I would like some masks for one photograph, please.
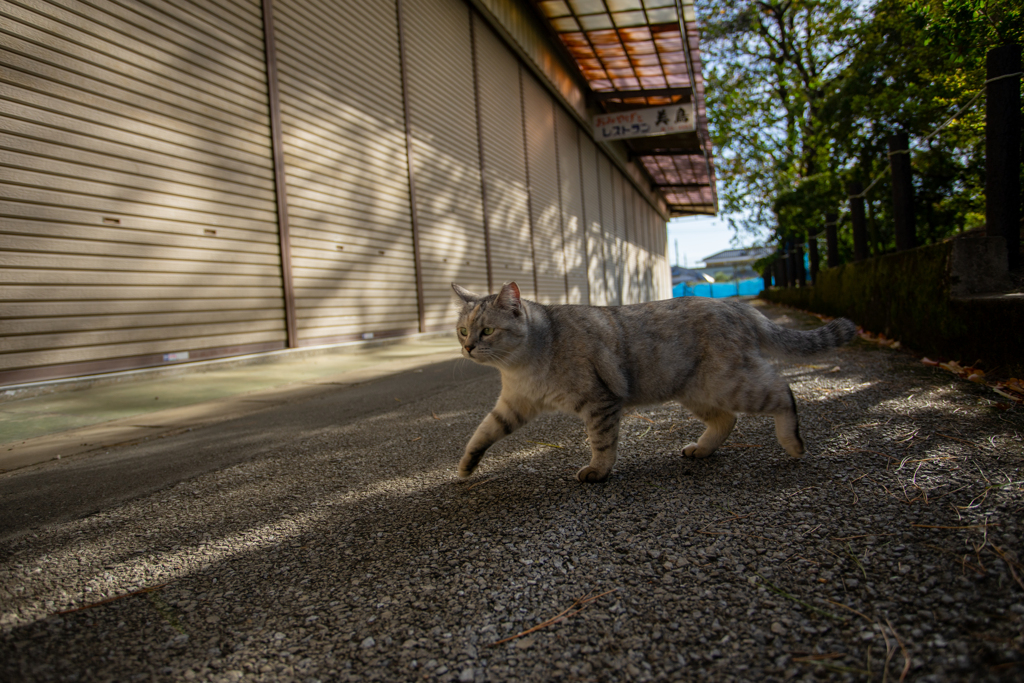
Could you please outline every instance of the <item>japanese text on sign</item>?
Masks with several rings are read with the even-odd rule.
[[[598,141],[663,135],[682,132],[691,132],[696,130],[696,122],[692,103],[684,103],[664,106],[603,114],[594,117],[594,134]]]

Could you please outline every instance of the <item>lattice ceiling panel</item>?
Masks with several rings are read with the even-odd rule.
[[[662,193],[675,215],[717,212],[717,201],[700,70],[699,39],[692,0],[536,0],[535,4],[574,60],[593,93],[598,94],[601,106],[609,110],[654,106],[693,100],[696,109],[698,130],[695,134],[630,141],[626,144],[651,176],[653,188]],[[622,91],[623,97],[608,97]],[[646,95],[641,91],[660,91]]]

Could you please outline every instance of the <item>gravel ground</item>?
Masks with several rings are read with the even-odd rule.
[[[896,352],[858,342],[804,365],[784,366],[798,401],[808,456],[794,462],[777,446],[770,418],[743,416],[726,446],[707,460],[684,460],[678,452],[703,429],[675,405],[641,410],[625,421],[620,461],[606,484],[582,485],[572,476],[589,458],[582,424],[572,417],[548,415],[492,448],[476,477],[460,482],[454,472],[464,444],[499,392],[499,379],[459,381],[429,399],[402,401],[356,426],[320,425],[292,445],[254,460],[195,478],[78,520],[47,526],[0,542],[0,679],[17,680],[505,681],[786,680],[1024,680],[1023,446],[1024,410],[998,405],[998,395]],[[768,307],[790,324],[807,325],[807,317]]]

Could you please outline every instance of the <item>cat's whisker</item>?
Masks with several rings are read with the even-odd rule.
[[[512,351],[507,351],[503,353],[493,350],[489,350],[486,355],[481,359],[490,361],[502,367],[507,368],[509,367],[508,360],[512,355]]]

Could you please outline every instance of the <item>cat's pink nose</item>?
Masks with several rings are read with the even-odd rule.
[[[471,354],[472,351],[475,347],[475,345],[465,345],[464,348],[466,352]]]

